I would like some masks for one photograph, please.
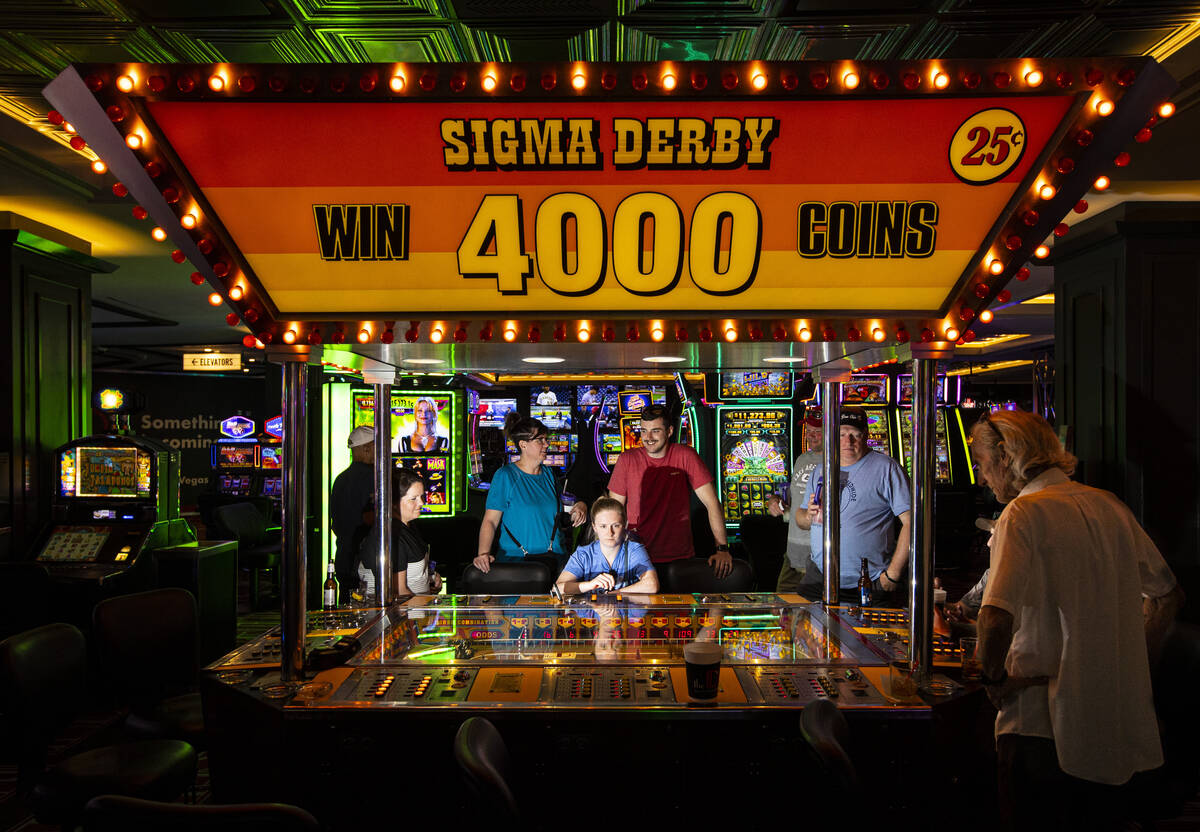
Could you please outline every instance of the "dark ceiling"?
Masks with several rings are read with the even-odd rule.
[[[187,278],[190,269],[170,263],[165,245],[153,243],[124,203],[110,195],[111,177],[93,173],[88,156],[68,148],[69,135],[49,125],[41,88],[68,64],[91,62],[229,62],[558,61],[923,59],[969,57],[1093,57],[1148,55],[1157,58],[1181,83],[1177,116],[1157,131],[1154,146],[1104,200],[1094,201],[1090,216],[1124,199],[1197,199],[1200,164],[1194,149],[1200,129],[1200,43],[1200,2],[1125,0],[892,0],[733,0],[727,3],[696,0],[193,0],[5,0],[0,6],[0,111],[9,117],[0,119],[0,209],[55,227],[91,244],[91,254],[117,267],[94,280],[97,367],[179,367],[174,344],[237,343],[243,333],[224,325],[224,308],[213,309]],[[979,356],[1045,347],[1052,330],[1052,306],[1014,306],[993,323],[991,331],[1033,335],[1005,347],[959,352]],[[1040,268],[1016,295],[1015,302],[1049,291],[1053,274]]]

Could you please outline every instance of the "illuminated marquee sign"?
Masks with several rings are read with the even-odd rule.
[[[246,343],[393,343],[396,320],[444,319],[426,330],[414,324],[405,338],[442,343],[448,319],[461,321],[454,340],[493,338],[496,317],[606,319],[606,334],[624,318],[819,317],[823,340],[966,339],[976,314],[1007,296],[1006,283],[1029,277],[1028,262],[1070,229],[1064,219],[1130,161],[1129,139],[1146,142],[1159,119],[1171,116],[1175,81],[1149,58],[857,62],[851,72],[820,61],[689,64],[688,83],[676,83],[675,64],[390,64],[342,66],[117,64],[69,67],[45,88],[46,97],[123,181],[116,187],[148,209],[177,247],[171,259],[195,265],[194,279],[229,295],[231,325],[250,324]],[[812,320],[772,326],[772,337],[806,339]],[[224,141],[196,125],[219,125]],[[762,337],[761,325],[751,321],[749,338]]]
[[[237,439],[243,438],[252,434],[255,427],[255,422],[243,416],[233,416],[223,420],[220,424],[220,431],[222,435],[232,438]]]
[[[297,103],[152,102],[149,110],[283,315],[352,314],[363,309],[461,313],[667,309],[696,312],[729,309],[935,309],[944,302],[1076,99],[1073,94],[878,100],[431,102],[324,104],[319,118]],[[188,127],[200,118],[221,123],[239,142],[215,142]]]

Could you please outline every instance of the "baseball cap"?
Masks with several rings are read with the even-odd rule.
[[[853,407],[843,407],[841,411],[840,421],[840,425],[853,427],[866,435],[868,428],[868,422],[866,414],[863,410]]]
[[[359,426],[350,432],[347,442],[348,448],[353,448],[374,442],[375,438],[375,432],[373,427],[369,426]]]

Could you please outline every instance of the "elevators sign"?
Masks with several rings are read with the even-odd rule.
[[[725,311],[731,309],[934,310],[992,241],[989,233],[1078,99],[1067,91],[1036,95],[860,100],[642,100],[302,102],[149,100],[149,113],[283,317],[323,317],[372,310],[405,310],[405,314],[531,312]],[[219,141],[196,124],[215,124],[238,141]]]

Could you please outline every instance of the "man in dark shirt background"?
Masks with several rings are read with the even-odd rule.
[[[373,515],[375,432],[372,426],[359,426],[350,433],[347,443],[351,452],[352,462],[333,482],[330,504],[332,529],[336,538],[335,557],[335,569],[340,589],[340,603],[347,601],[352,591],[358,586],[356,532],[370,524]]]

